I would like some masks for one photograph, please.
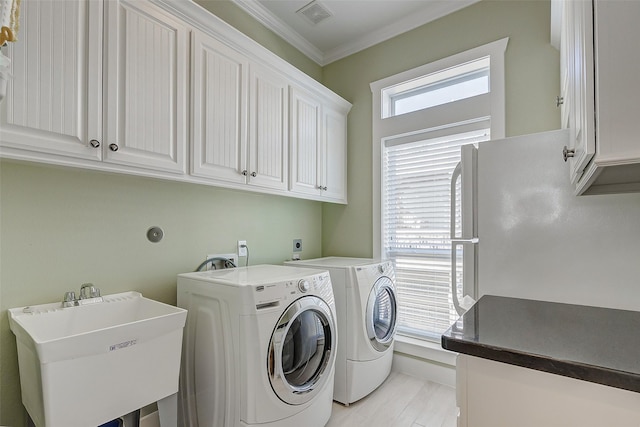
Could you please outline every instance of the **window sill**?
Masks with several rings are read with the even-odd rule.
[[[422,340],[400,335],[396,335],[394,339],[394,351],[400,353],[417,358],[423,359],[431,362],[435,362],[453,367],[456,367],[456,361],[457,353],[443,349],[438,343]]]

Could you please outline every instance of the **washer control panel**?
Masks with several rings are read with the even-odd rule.
[[[254,286],[254,293],[255,303],[258,308],[276,307],[279,303],[283,303],[288,300],[296,300],[304,295],[311,294],[319,296],[328,303],[333,301],[333,293],[329,272],[320,273],[281,282],[277,282]]]

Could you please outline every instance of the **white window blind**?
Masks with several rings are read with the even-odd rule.
[[[407,142],[400,139],[386,141],[383,147],[383,169],[382,173],[383,207],[383,250],[385,257],[395,261],[398,302],[398,331],[404,334],[439,341],[441,335],[458,317],[453,304],[451,292],[451,280],[450,205],[451,199],[450,182],[453,171],[460,158],[460,147],[465,144],[474,143],[490,139],[488,128]],[[462,252],[457,253],[458,276],[462,273]],[[456,228],[460,226],[460,211],[455,214]]]

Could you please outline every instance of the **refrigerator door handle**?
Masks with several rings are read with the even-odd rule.
[[[469,239],[451,239],[451,281],[452,299],[454,307],[458,315],[462,316],[467,310],[462,307],[458,298],[457,269],[457,247],[464,244],[474,245],[479,242],[479,238],[473,238]]]
[[[479,238],[475,237],[474,238],[466,239],[461,239],[453,238],[455,239],[450,239],[451,242],[455,244],[475,244],[479,243]]]
[[[454,239],[456,237],[455,232],[456,206],[456,184],[457,180],[461,177],[462,171],[462,162],[459,162],[456,166],[452,174],[450,182],[450,192],[451,196],[450,207],[450,239]]]

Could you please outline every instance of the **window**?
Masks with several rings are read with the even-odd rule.
[[[458,318],[451,297],[451,251],[450,234],[451,178],[453,171],[460,159],[460,147],[464,144],[475,143],[489,139],[488,121],[477,122],[478,130],[457,133],[444,136],[422,139],[412,143],[394,144],[392,140],[386,141],[383,148],[382,195],[383,215],[382,244],[385,257],[394,260],[398,298],[398,328],[406,334],[417,337],[438,340],[441,334]],[[457,246],[457,267],[463,268],[462,246]],[[457,283],[462,283],[461,271],[457,268]],[[460,228],[458,210],[456,229]]]
[[[382,90],[383,102],[383,118],[396,116],[440,105],[483,94],[489,93],[489,74],[490,60],[488,56],[465,64],[461,64],[449,69],[443,70],[386,88]]]
[[[371,87],[374,97],[374,197],[374,252],[377,257],[394,260],[398,295],[398,333],[438,342],[441,335],[457,318],[451,293],[452,275],[462,276],[462,247],[452,255],[450,236],[451,177],[460,157],[460,147],[464,144],[475,143],[504,136],[504,53],[508,39],[504,39],[373,83]],[[452,274],[452,256],[456,257],[456,272]],[[453,218],[459,228],[460,211]],[[465,293],[473,294],[472,290],[466,289]]]

